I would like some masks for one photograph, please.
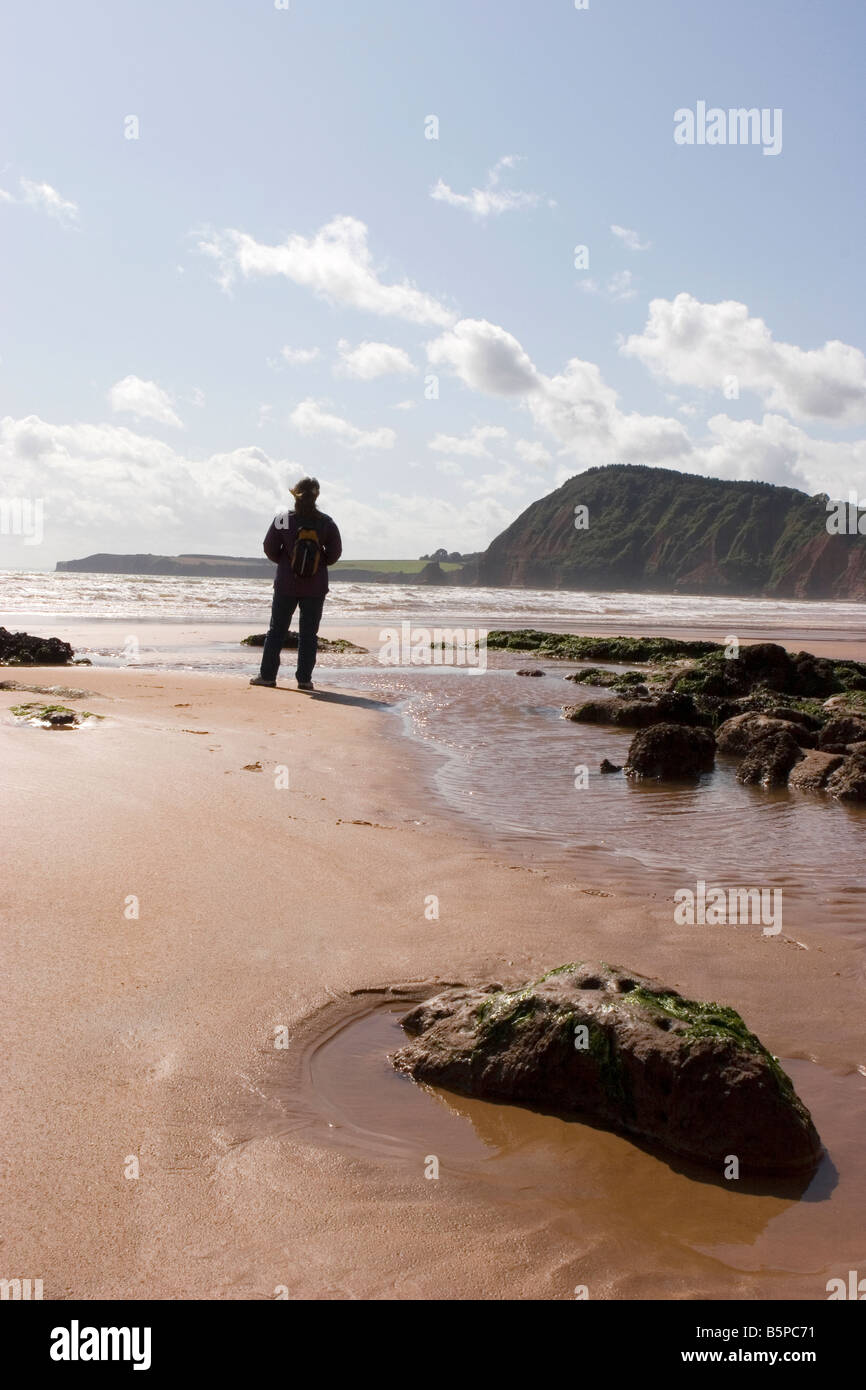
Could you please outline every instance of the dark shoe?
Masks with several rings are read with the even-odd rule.
[[[303,681],[297,680],[297,689],[304,691],[314,691],[315,687],[312,681]]]
[[[266,680],[260,676],[250,679],[250,685],[255,686],[261,686],[271,688],[276,688],[276,680]]]

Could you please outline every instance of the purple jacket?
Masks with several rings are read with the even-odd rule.
[[[263,545],[265,556],[277,565],[274,588],[276,594],[294,597],[324,597],[329,587],[327,566],[339,560],[342,552],[342,542],[338,528],[330,517],[317,511],[312,521],[304,524],[304,528],[313,527],[317,530],[323,553],[316,574],[301,579],[292,572],[291,555],[298,532],[298,516],[293,510],[276,516],[267,533]]]

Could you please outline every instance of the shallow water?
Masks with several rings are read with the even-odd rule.
[[[734,780],[737,761],[718,756],[715,770],[696,784],[635,784],[621,774],[600,774],[601,759],[624,764],[633,731],[563,720],[560,706],[610,693],[566,681],[560,669],[548,663],[545,678],[519,678],[513,670],[489,670],[482,679],[455,672],[379,676],[361,671],[339,673],[334,683],[360,685],[382,695],[402,697],[405,728],[440,756],[432,781],[446,805],[516,857],[585,875],[614,858],[616,885],[635,893],[671,896],[678,889],[695,888],[698,880],[723,887],[759,887],[781,890],[781,930],[805,923],[856,935],[866,934],[866,807],[842,804],[824,795],[742,786]]]

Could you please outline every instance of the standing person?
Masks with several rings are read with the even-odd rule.
[[[251,679],[250,685],[274,687],[280,663],[280,655],[295,609],[299,607],[299,639],[296,675],[298,689],[313,691],[312,675],[318,648],[317,635],[328,587],[328,567],[340,558],[342,546],[339,530],[331,518],[318,510],[319,482],[314,478],[305,477],[290,490],[295,500],[293,510],[280,514],[271,524],[263,543],[265,556],[277,565],[270,625],[265,641],[259,676]]]

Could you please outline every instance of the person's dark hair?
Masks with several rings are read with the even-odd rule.
[[[317,501],[320,489],[318,480],[312,477],[304,477],[290,491],[295,500],[294,511],[301,518],[312,518],[317,512]]]

